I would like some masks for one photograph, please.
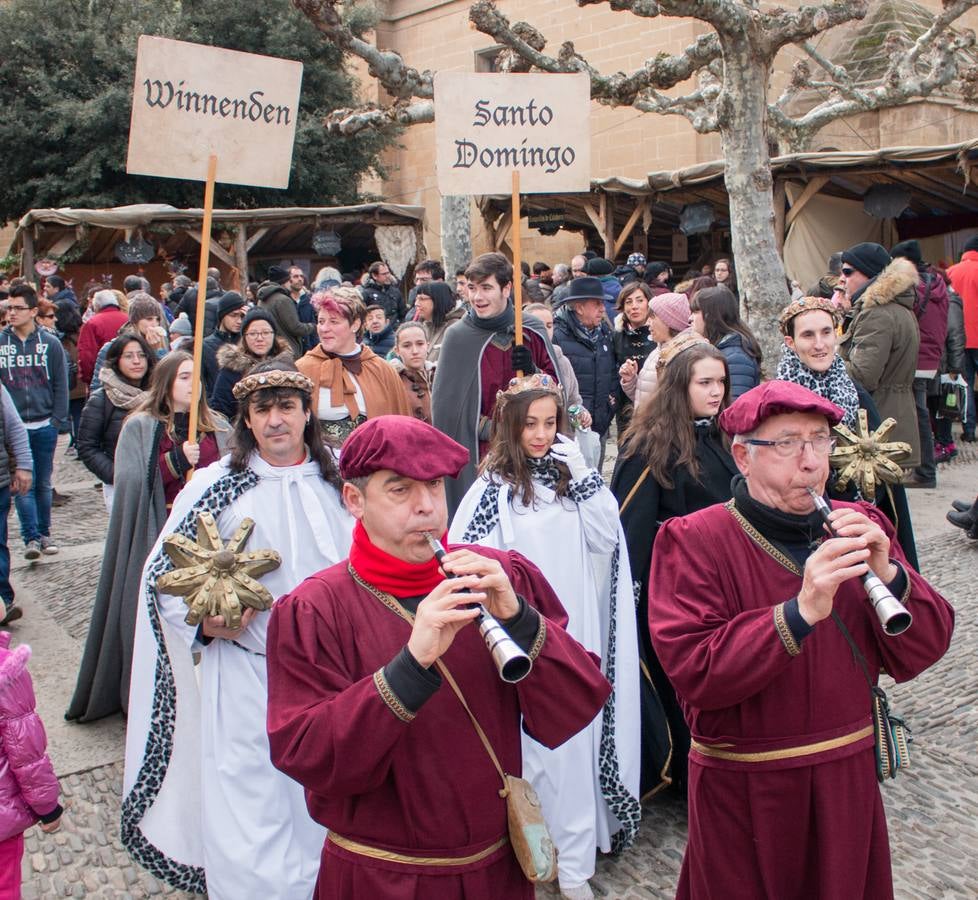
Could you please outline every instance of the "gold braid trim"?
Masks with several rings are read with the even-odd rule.
[[[766,539],[736,508],[732,499],[723,505],[745,532],[761,549],[781,565],[798,576],[804,575],[800,567],[788,556],[779,550]]]
[[[541,651],[546,639],[546,620],[542,614],[538,612],[539,621],[539,625],[537,633],[533,643],[529,649],[528,654],[531,660],[535,660]]]
[[[232,389],[232,393],[235,399],[240,401],[253,392],[261,389],[287,387],[311,394],[313,389],[313,383],[308,377],[297,371],[270,370],[244,376]]]
[[[383,668],[374,673],[373,680],[378,692],[385,703],[398,719],[404,722],[409,723],[415,718],[415,714],[407,709],[391,688],[384,674]]]
[[[788,654],[793,657],[800,654],[801,649],[794,637],[787,622],[784,611],[785,603],[779,603],[773,609],[774,623],[779,636]]]

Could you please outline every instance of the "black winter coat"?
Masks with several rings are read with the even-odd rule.
[[[651,337],[649,325],[645,325],[633,330],[624,323],[621,330],[615,329],[614,334],[615,360],[618,367],[631,358],[635,360],[640,370],[645,361],[657,344]],[[630,398],[626,395],[619,381],[617,388],[618,409],[616,415],[619,436],[623,433],[630,421],[633,413],[633,404]]]
[[[382,358],[386,359],[387,355],[394,347],[396,338],[393,326],[389,324],[381,332],[374,334],[365,330],[363,336],[363,344],[369,347],[376,354]]]
[[[112,404],[103,389],[98,389],[90,395],[82,411],[76,443],[78,459],[105,484],[114,484],[114,458],[116,446],[123,424],[129,412]]]
[[[731,402],[760,383],[760,368],[756,360],[744,350],[742,334],[731,332],[726,335],[716,344],[716,348],[722,352],[726,358],[730,374]]]
[[[371,279],[367,279],[361,286],[360,290],[365,306],[378,305],[384,308],[388,320],[394,327],[405,319],[407,312],[406,304],[398,284],[381,285]]]
[[[602,322],[597,342],[587,336],[573,312],[565,306],[559,309],[555,317],[553,343],[558,344],[570,362],[578,381],[583,404],[592,417],[592,430],[602,436],[607,432],[617,406],[618,375],[612,331],[606,322]]]
[[[238,344],[241,338],[240,334],[217,330],[210,334],[203,340],[202,353],[202,378],[205,395],[209,396],[213,391],[219,368],[217,357],[218,351],[227,344]]]

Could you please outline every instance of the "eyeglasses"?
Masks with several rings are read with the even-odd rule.
[[[856,270],[850,267],[841,267],[841,274],[847,278],[855,274]]]
[[[8,305],[6,308],[8,312],[21,312],[28,311],[31,307],[21,306],[16,306]]]
[[[262,338],[269,338],[273,336],[274,332],[270,330],[263,330],[259,331],[253,330],[247,332],[247,337]]]
[[[808,440],[798,438],[785,438],[777,440],[747,439],[744,443],[754,446],[773,447],[778,456],[786,459],[799,457],[803,454],[805,445],[811,444],[814,454],[821,456],[828,456],[835,448],[837,441],[828,435],[820,435]]]
[[[145,361],[147,358],[146,354],[142,352],[128,352],[122,354],[120,358],[124,360],[132,362]]]

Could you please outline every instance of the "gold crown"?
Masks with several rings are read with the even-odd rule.
[[[240,401],[255,391],[266,388],[290,388],[311,394],[313,389],[313,383],[308,377],[297,371],[272,370],[246,375],[233,387],[232,391],[234,398]]]
[[[537,373],[530,375],[511,379],[506,390],[497,392],[497,404],[504,403],[510,398],[526,391],[546,391],[553,394],[559,406],[563,405],[563,394],[559,384],[551,375],[544,373]]]
[[[800,298],[786,306],[781,312],[778,320],[780,328],[783,334],[788,334],[788,323],[796,316],[803,313],[817,310],[827,312],[832,316],[834,325],[838,324],[841,316],[839,310],[830,300],[820,297],[809,296]]]

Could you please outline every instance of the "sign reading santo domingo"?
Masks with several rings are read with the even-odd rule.
[[[218,157],[217,182],[286,189],[288,185],[303,68],[298,62],[144,35],[139,40],[135,74],[127,166],[128,173],[206,181],[208,157],[213,153]]]
[[[434,80],[437,173],[438,187],[443,194],[509,194],[512,189],[512,170],[520,171],[520,191],[526,193],[589,191],[590,184],[590,86],[587,74],[552,75],[546,74],[483,74],[438,72]]]

